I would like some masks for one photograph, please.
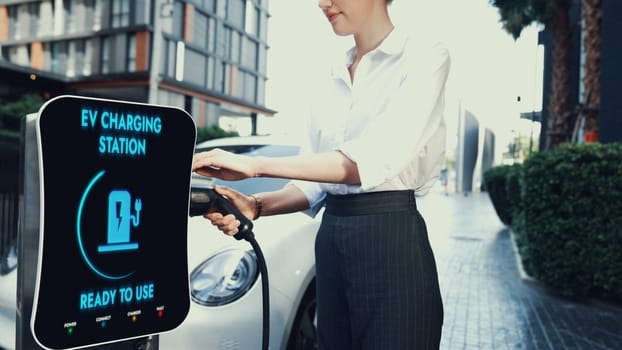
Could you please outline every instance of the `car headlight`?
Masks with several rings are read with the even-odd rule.
[[[202,305],[209,306],[216,306],[228,304],[242,297],[252,286],[258,277],[257,259],[254,252],[235,249],[230,249],[219,252],[209,258],[196,267],[190,274],[190,284],[192,300]]]

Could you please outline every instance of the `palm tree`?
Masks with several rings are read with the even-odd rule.
[[[534,22],[543,24],[552,36],[553,47],[552,52],[552,73],[550,105],[548,107],[550,115],[548,121],[545,149],[556,148],[562,143],[570,140],[572,132],[574,106],[570,105],[570,88],[568,83],[570,70],[569,52],[571,29],[569,21],[569,11],[572,0],[489,0],[492,5],[498,8],[504,29],[513,36],[515,40],[519,38],[522,30]]]
[[[586,141],[597,141],[599,112],[600,104],[600,68],[601,46],[601,32],[602,4],[602,0],[582,0],[582,16],[584,23],[584,41],[583,43],[585,51],[584,74],[583,82],[585,88],[580,110],[580,116],[585,118],[585,127]]]

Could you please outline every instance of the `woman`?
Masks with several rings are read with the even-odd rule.
[[[304,210],[313,215],[325,204],[325,209],[315,245],[317,289],[318,342],[321,349],[439,349],[443,312],[435,261],[429,242],[425,223],[416,208],[415,195],[424,195],[437,179],[444,161],[445,131],[443,118],[445,86],[450,64],[448,52],[440,46],[421,46],[393,25],[388,12],[389,0],[320,0],[319,5],[337,35],[353,35],[355,45],[335,64],[322,85],[316,89],[309,125],[309,150],[296,157],[271,158],[265,157],[253,158],[217,150],[196,154],[192,169],[203,175],[233,180],[259,176],[293,179],[288,185],[277,191],[247,196],[228,188],[218,186],[217,191],[228,198],[249,219]],[[237,233],[238,221],[231,215],[207,212],[206,217],[228,235]]]

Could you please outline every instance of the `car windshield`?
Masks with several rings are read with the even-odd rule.
[[[192,181],[194,185],[211,187],[215,185],[227,186],[247,195],[259,192],[264,192],[277,190],[283,187],[290,180],[286,179],[261,177],[257,178],[253,178],[237,181],[226,181],[193,174]],[[258,156],[277,157],[297,155],[299,147],[291,145],[270,145],[258,144],[256,145],[225,145],[209,148],[198,148],[197,152],[207,151],[213,148],[219,148],[231,152],[251,156]]]

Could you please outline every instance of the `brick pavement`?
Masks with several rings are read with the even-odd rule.
[[[471,192],[468,196],[451,194],[446,196],[435,190],[417,203],[428,224],[431,244],[435,251],[445,311],[441,350],[500,349],[573,349],[622,350],[622,306],[590,301],[576,301],[561,297],[544,285],[527,281],[522,274],[515,254],[510,231],[500,221],[495,213],[487,193]]]

